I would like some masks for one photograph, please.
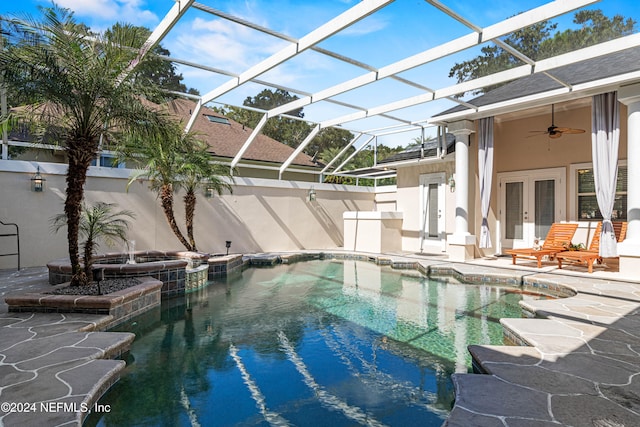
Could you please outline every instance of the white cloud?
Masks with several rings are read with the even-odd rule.
[[[95,30],[105,27],[109,27],[116,22],[124,22],[139,25],[146,26],[152,29],[158,24],[159,19],[156,13],[149,9],[144,0],[57,0],[56,4],[74,11],[76,17],[85,21]]]
[[[388,26],[388,22],[385,18],[378,16],[374,15],[368,17],[361,21],[351,26],[340,32],[340,35],[349,36],[360,36],[377,32],[384,29]]]
[[[233,72],[239,72],[259,62],[284,47],[287,43],[259,33],[248,28],[226,21],[218,19],[206,20],[198,17],[185,26],[181,26],[176,33],[177,37],[166,41],[166,46],[174,56],[197,62],[213,67]]]
[[[162,43],[165,48],[169,49],[173,57],[190,61],[237,74],[241,73],[289,45],[289,42],[277,38],[226,20],[209,15],[191,16],[191,19],[184,19],[176,25]],[[342,78],[358,75],[358,70],[320,54],[309,51],[295,59],[270,70],[258,78],[267,81],[297,89],[313,92],[335,84]],[[307,33],[317,26],[337,15],[340,11],[319,10],[316,5],[305,5],[298,8],[285,7],[276,0],[277,4],[268,3],[268,8],[263,4],[257,4],[251,1],[233,3],[232,10],[225,10],[230,14],[280,32],[299,37]],[[198,88],[203,94],[224,82],[230,78],[185,67],[181,67],[186,86]],[[354,36],[378,31],[389,26],[388,18],[369,16],[361,23],[361,27],[352,28],[340,33],[346,43],[352,44]],[[287,19],[294,13],[300,16],[311,17],[311,21]],[[280,10],[278,14],[271,14],[274,9]],[[242,92],[243,88],[238,88],[233,93]],[[244,89],[254,91],[254,87]]]

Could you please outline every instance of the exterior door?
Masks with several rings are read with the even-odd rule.
[[[421,221],[420,234],[420,249],[422,253],[426,246],[436,247],[436,250],[445,251],[446,247],[445,218],[445,173],[435,173],[420,175],[420,193],[421,197],[420,204],[421,209],[420,216]]]
[[[510,248],[531,247],[536,236],[543,241],[551,225],[555,222],[566,220],[565,203],[565,186],[564,182],[565,172],[563,167],[554,169],[525,171],[516,173],[498,174],[500,206],[499,210],[500,236],[496,241],[500,242],[502,248]]]

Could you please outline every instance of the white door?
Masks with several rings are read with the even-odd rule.
[[[420,176],[420,205],[421,209],[420,216],[421,221],[420,232],[420,248],[421,252],[425,250],[425,246],[429,246],[437,250],[446,251],[445,212],[445,172],[440,173],[426,174]]]
[[[499,236],[496,240],[500,242],[502,248],[512,248],[531,247],[536,237],[544,239],[551,225],[555,222],[566,220],[565,203],[565,168],[555,168],[554,169],[536,170],[498,174],[499,188]]]

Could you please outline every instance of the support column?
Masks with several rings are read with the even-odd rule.
[[[474,258],[475,236],[469,233],[469,157],[469,149],[470,135],[475,132],[474,122],[467,120],[457,122],[453,123],[448,126],[448,131],[455,135],[456,139],[455,148],[455,190],[456,194],[455,198],[456,202],[455,215],[455,229],[453,234],[448,237],[448,249],[449,259],[453,261],[466,261]]]
[[[618,100],[627,106],[627,214],[628,227],[625,240],[618,245],[618,253],[620,257],[620,274],[636,277],[640,269],[640,84],[621,87],[618,93]]]
[[[0,111],[3,117],[7,117],[7,90],[0,80]],[[1,155],[1,160],[8,160],[8,133],[6,127],[7,126],[3,126],[2,134]]]

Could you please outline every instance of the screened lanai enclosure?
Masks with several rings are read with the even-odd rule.
[[[448,123],[454,120],[500,114],[547,103],[549,97],[571,99],[590,92],[597,83],[587,82],[577,87],[553,75],[557,67],[638,46],[638,33],[571,51],[571,45],[553,57],[529,57],[508,42],[515,33],[546,20],[557,20],[565,29],[576,11],[607,7],[607,1],[539,1],[539,6],[529,10],[499,2],[501,19],[488,20],[474,14],[471,5],[434,1],[367,1],[327,5],[326,12],[320,15],[307,15],[303,6],[287,11],[293,22],[285,28],[271,28],[268,22],[253,21],[234,7],[221,11],[215,2],[167,1],[165,16],[140,51],[140,56],[151,55],[151,48],[161,42],[173,55],[160,58],[176,64],[178,70],[198,84],[196,88],[202,95],[180,94],[197,101],[187,128],[191,128],[202,106],[234,106],[244,108],[241,100],[265,88],[286,90],[298,99],[268,110],[257,109],[263,116],[229,164],[236,168],[267,122],[281,116],[303,120],[312,125],[310,131],[289,158],[277,166],[280,179],[299,153],[304,151],[320,130],[335,127],[351,131],[352,139],[335,158],[313,173],[322,176],[345,173],[378,179],[394,175],[395,171],[373,164],[364,171],[345,171],[351,147],[361,150],[381,144],[402,145],[438,137],[442,144],[428,157],[436,160],[446,152],[444,136]],[[473,105],[473,92],[537,73],[542,74],[562,87],[539,99],[519,99],[497,105]],[[473,58],[483,49],[502,48],[511,55],[509,62],[492,70],[491,74],[478,76],[461,83],[448,76],[449,70],[457,63]],[[457,106],[456,113],[433,119],[433,115]],[[301,108],[305,109],[303,118],[287,114]],[[3,159],[7,159],[8,141],[4,138]],[[633,11],[618,11],[633,19]],[[228,59],[238,55],[247,55],[241,60]],[[283,13],[279,9],[260,12]]]
[[[398,222],[393,250],[433,253],[446,252],[454,260],[502,253],[502,249],[531,245],[535,238],[543,237],[553,221],[584,221],[579,238],[587,245],[594,227],[585,220],[602,220],[596,193],[594,158],[591,153],[590,114],[593,96],[615,92],[622,107],[619,162],[608,168],[619,168],[621,178],[609,198],[614,201],[613,218],[629,220],[628,241],[640,240],[640,191],[637,187],[640,155],[633,151],[638,143],[634,117],[640,71],[637,59],[640,51],[639,10],[619,10],[613,0],[533,1],[525,5],[499,2],[403,1],[330,2],[312,11],[302,4],[254,3],[253,9],[231,3],[164,0],[166,13],[140,50],[133,67],[147,54],[172,63],[198,93],[173,93],[186,101],[185,131],[195,129],[204,115],[216,126],[230,125],[211,111],[234,108],[260,114],[254,128],[243,128],[236,148],[215,159],[229,167],[248,189],[268,172],[276,187],[301,190],[306,201],[316,203],[311,210],[288,206],[288,212],[273,221],[286,240],[283,249],[347,247],[342,211],[394,211],[400,214],[378,214],[375,220]],[[609,38],[586,37],[550,50],[522,50],[522,38],[552,21],[554,31],[585,28],[593,22],[575,20],[601,9],[610,18],[620,13],[618,24],[626,29]],[[308,132],[281,158],[260,163],[249,153],[265,147],[261,139],[264,129],[284,117],[307,123]],[[340,199],[323,191],[343,191],[343,187],[322,187],[334,177],[368,178],[378,184],[394,177],[396,185],[386,190],[375,190],[333,207],[317,202]],[[249,235],[238,249],[257,250],[274,249],[253,231],[254,214],[238,220],[240,210],[230,201],[224,212],[211,208],[212,218],[228,217]],[[348,141],[320,161],[313,142],[326,130],[348,131]],[[246,106],[244,100],[266,89],[286,92],[292,97],[275,107]],[[493,66],[466,73],[463,68],[482,53],[499,51],[507,54]],[[301,233],[325,237],[308,243],[292,224],[308,212],[318,224],[317,230]],[[59,171],[39,164],[47,157],[43,154],[23,166],[4,169],[28,173]],[[31,142],[4,135],[1,159],[10,160],[10,147],[32,146]],[[355,169],[350,165],[355,157],[366,150],[372,150],[371,163]],[[407,148],[384,159],[377,154],[381,146]],[[105,151],[95,166],[110,167],[114,153]],[[558,126],[586,130],[583,134],[555,133]],[[490,133],[480,132],[481,121],[494,123]],[[171,55],[159,55],[152,49],[160,43]],[[44,146],[49,156],[60,147]],[[272,205],[264,213],[276,217]],[[478,7],[494,13],[475,13]],[[306,155],[306,166],[296,159]],[[630,249],[635,259],[640,250]]]

